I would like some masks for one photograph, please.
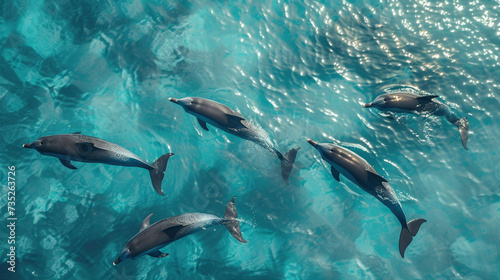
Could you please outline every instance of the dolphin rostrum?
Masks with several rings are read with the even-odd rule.
[[[469,123],[466,117],[459,119],[449,106],[434,99],[440,96],[434,95],[422,95],[423,92],[416,88],[411,86],[399,85],[386,89],[384,94],[380,95],[372,102],[364,104],[364,108],[373,107],[385,112],[405,113],[426,114],[432,114],[438,116],[445,116],[449,122],[458,127],[463,147],[467,150],[467,144],[469,127]]]
[[[258,132],[256,128],[239,113],[228,107],[212,100],[198,97],[186,97],[181,99],[169,98],[170,101],[179,105],[188,113],[194,115],[197,119],[200,125],[204,130],[208,131],[207,123],[208,123],[228,133],[253,142],[263,147],[281,160],[281,164],[282,176],[286,184],[289,184],[288,178],[293,166],[298,151],[300,147],[294,148],[283,154],[276,149],[270,139]]]
[[[185,214],[164,219],[150,225],[150,218],[153,214],[148,215],[143,221],[139,232],[126,243],[119,257],[113,262],[113,266],[127,259],[135,259],[146,254],[156,258],[168,257],[169,253],[163,253],[159,250],[173,242],[189,235],[216,225],[224,225],[235,239],[242,243],[248,242],[241,235],[239,222],[237,219],[238,216],[235,205],[235,195],[227,205],[224,217],[222,218],[210,214],[198,213],[193,213]]]
[[[77,169],[71,162],[71,160],[75,161],[93,163],[101,163],[122,166],[140,167],[149,170],[150,175],[154,189],[159,194],[164,195],[161,186],[168,160],[174,153],[164,154],[153,163],[149,164],[139,157],[130,151],[118,145],[99,138],[83,135],[78,132],[71,134],[44,136],[31,143],[22,145],[25,148],[31,148],[43,155],[57,157],[64,166],[71,169]]]
[[[376,198],[392,211],[402,225],[399,242],[399,252],[404,259],[404,253],[406,249],[416,235],[420,227],[427,220],[423,219],[415,219],[409,222],[406,221],[406,218],[400,203],[393,189],[389,184],[387,180],[380,176],[367,161],[355,153],[347,149],[337,145],[328,143],[321,143],[308,139],[307,141],[318,150],[324,160],[328,162],[331,166],[331,173],[336,180],[340,182],[340,173],[365,191]]]

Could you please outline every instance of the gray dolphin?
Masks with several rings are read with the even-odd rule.
[[[164,196],[161,186],[168,160],[174,153],[164,154],[153,163],[149,164],[139,157],[130,151],[116,144],[94,137],[83,135],[78,132],[71,134],[54,135],[41,137],[32,143],[24,144],[23,147],[34,149],[43,155],[52,156],[58,158],[63,165],[71,169],[77,169],[72,165],[71,160],[75,161],[93,163],[101,163],[122,166],[140,167],[149,170],[150,175],[155,191]]]
[[[189,235],[216,225],[224,225],[233,237],[242,243],[246,243],[241,234],[235,203],[235,195],[227,205],[224,218],[220,218],[214,215],[201,213],[190,213],[172,217],[161,220],[151,225],[149,224],[150,218],[153,214],[148,215],[143,221],[139,232],[126,243],[119,257],[113,263],[114,266],[127,259],[135,259],[146,254],[156,258],[168,257],[168,253],[163,253],[158,250],[173,242]]]
[[[404,259],[404,253],[406,249],[416,235],[420,227],[427,220],[423,219],[415,219],[407,223],[406,218],[400,203],[393,189],[389,184],[387,180],[380,176],[367,161],[355,153],[347,149],[337,145],[328,143],[318,143],[310,139],[306,140],[318,150],[324,160],[328,162],[331,166],[331,173],[336,180],[340,181],[339,174],[342,174],[365,191],[376,198],[392,211],[402,225],[399,242],[399,252]]]
[[[194,115],[197,119],[200,125],[204,130],[208,131],[207,123],[208,123],[228,133],[253,142],[263,147],[279,158],[281,162],[282,176],[286,184],[289,184],[288,178],[295,161],[296,155],[300,147],[295,148],[288,151],[284,155],[276,149],[270,139],[257,132],[259,131],[239,113],[224,105],[208,99],[197,97],[186,97],[181,99],[169,98],[170,101],[179,105],[188,113]]]
[[[399,86],[394,86],[386,90],[387,93],[385,93],[379,96],[372,102],[364,104],[364,108],[373,107],[385,112],[405,113],[428,114],[432,114],[438,116],[445,116],[449,122],[458,127],[463,147],[467,150],[466,144],[468,139],[469,123],[466,117],[459,119],[447,105],[434,99],[440,96],[435,95],[422,95],[423,92],[416,88],[411,86]]]

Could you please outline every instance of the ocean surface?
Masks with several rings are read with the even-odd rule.
[[[470,0],[274,1],[21,0],[0,0],[0,178],[1,186],[0,279],[497,279],[500,274],[500,58],[500,1]],[[21,147],[42,136],[75,132],[98,137],[126,147],[150,163],[169,151],[175,153],[168,164],[163,183],[164,197],[155,193],[146,169],[76,162],[77,171],[66,168],[58,160]],[[223,216],[228,201],[235,196],[245,244],[240,244],[222,227],[214,227],[182,239],[162,249],[170,256],[160,259],[145,256],[112,266],[126,242],[138,232],[142,220],[152,212],[151,222],[179,214],[197,212]],[[404,259],[399,255],[398,242],[401,226],[391,211],[342,175],[339,183],[331,176],[330,167],[306,139],[341,144],[362,156],[392,185],[409,220],[422,217],[427,220],[407,250]],[[201,128],[195,118],[167,99],[197,96],[212,99],[235,109],[263,131],[281,152],[301,146],[288,186],[281,177],[279,160],[263,148],[210,126],[208,132]],[[375,109],[362,107],[391,85],[411,85],[433,95],[450,106],[459,117],[468,117],[470,124],[468,151],[461,146],[458,130],[443,117],[400,114],[388,119]],[[16,273],[9,270],[8,167],[15,166],[15,233]]]

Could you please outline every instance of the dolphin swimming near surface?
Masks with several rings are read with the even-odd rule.
[[[99,138],[83,135],[78,132],[71,134],[44,136],[31,143],[22,145],[25,148],[31,148],[43,155],[52,156],[58,158],[63,165],[71,169],[78,169],[72,165],[71,160],[75,161],[93,163],[101,163],[122,166],[140,167],[149,170],[150,175],[155,191],[164,196],[161,186],[168,160],[174,153],[164,154],[153,163],[149,164],[139,157],[130,151],[118,145]]]
[[[210,214],[198,213],[190,213],[172,217],[161,220],[151,225],[149,224],[150,218],[153,214],[148,215],[143,221],[139,232],[126,243],[119,257],[113,262],[113,266],[127,259],[135,259],[146,254],[156,258],[168,257],[169,253],[163,253],[159,250],[173,242],[189,235],[216,225],[224,225],[235,239],[242,243],[248,242],[241,235],[239,222],[237,219],[238,216],[235,205],[235,200],[236,196],[234,196],[227,205],[224,217],[222,218]]]
[[[405,113],[428,114],[432,114],[438,116],[445,116],[449,122],[458,127],[463,147],[467,150],[466,144],[468,139],[469,123],[466,117],[459,119],[447,105],[434,99],[440,96],[435,95],[422,95],[420,90],[411,86],[394,86],[384,91],[388,92],[379,96],[372,102],[364,104],[364,108],[373,107],[385,112]]]
[[[207,124],[208,123],[228,133],[253,142],[263,147],[281,160],[281,164],[282,176],[286,184],[289,184],[288,178],[293,166],[299,147],[290,150],[284,154],[275,149],[273,144],[269,138],[264,136],[248,121],[239,113],[228,107],[212,100],[198,97],[186,97],[181,99],[169,98],[170,101],[179,105],[188,113],[194,115],[197,119],[200,125],[204,130],[209,131]]]
[[[365,191],[376,198],[392,211],[402,225],[399,242],[399,252],[404,259],[404,253],[406,249],[416,235],[420,227],[427,220],[423,219],[415,219],[409,222],[406,221],[406,218],[400,203],[393,189],[389,184],[387,180],[380,176],[367,161],[355,153],[347,149],[337,145],[328,143],[321,143],[308,139],[307,141],[318,150],[324,160],[328,162],[331,166],[331,173],[336,180],[340,182],[340,173]]]

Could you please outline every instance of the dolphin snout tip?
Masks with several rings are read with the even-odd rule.
[[[174,103],[177,103],[178,99],[174,98],[169,98],[169,102],[170,101]]]
[[[22,147],[27,148],[31,148],[31,144],[27,143],[28,144],[23,144]]]
[[[306,139],[308,140],[306,141],[314,147],[316,147],[317,142],[310,139]]]
[[[113,264],[115,267],[119,262],[118,258],[117,260],[114,261]]]
[[[362,106],[365,108],[367,108],[372,106],[372,104],[371,103],[367,103]]]

